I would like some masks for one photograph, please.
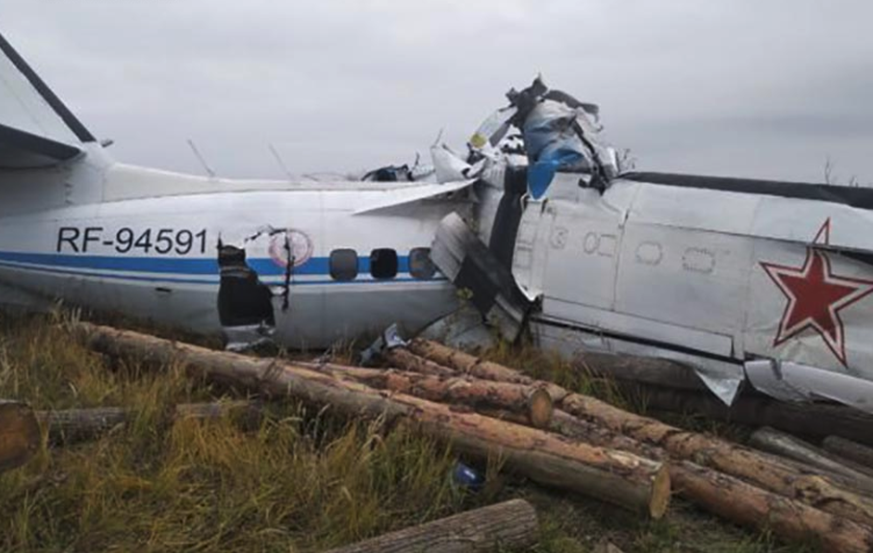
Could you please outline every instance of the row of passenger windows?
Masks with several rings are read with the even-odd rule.
[[[342,281],[354,280],[358,275],[360,266],[358,254],[354,249],[336,249],[331,252],[329,260],[329,268],[331,277],[335,280]],[[369,258],[369,274],[376,279],[391,279],[396,277],[399,267],[399,260],[396,250],[385,248],[371,250]],[[435,274],[436,270],[430,258],[430,248],[415,248],[410,251],[408,259],[408,270],[412,277],[418,279],[431,279]]]

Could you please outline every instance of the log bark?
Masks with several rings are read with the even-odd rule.
[[[568,392],[561,387],[549,382],[536,380],[519,372],[496,363],[479,359],[478,357],[456,350],[429,340],[415,339],[408,344],[409,351],[421,357],[441,365],[480,379],[529,385],[538,384],[545,387],[556,403],[561,401]]]
[[[688,461],[670,463],[669,468],[675,492],[708,512],[738,524],[764,531],[773,531],[782,539],[788,541],[821,543],[825,551],[839,552],[846,551],[868,552],[873,541],[873,531],[869,528],[780,495],[748,484],[739,479]],[[553,432],[597,446],[626,451],[652,459],[667,459],[668,453],[662,449],[573,416],[563,410],[555,410],[550,427]],[[497,414],[510,419],[518,416],[512,413]]]
[[[666,512],[670,494],[669,474],[666,465],[628,453],[576,443],[543,431],[469,413],[458,413],[448,406],[400,393],[388,395],[356,382],[340,379],[329,374],[273,360],[258,359],[165,340],[151,336],[81,323],[78,327],[91,348],[110,355],[135,356],[157,363],[183,362],[192,374],[231,381],[276,396],[287,396],[331,407],[347,416],[401,418],[413,421],[424,434],[449,442],[459,451],[481,458],[500,456],[507,467],[541,484],[566,489],[658,518]]]
[[[873,500],[838,486],[834,481],[818,474],[803,471],[777,458],[763,456],[751,449],[713,437],[683,430],[652,419],[628,412],[591,397],[562,391],[564,395],[558,407],[579,418],[633,438],[638,441],[664,449],[672,459],[689,460],[751,483],[761,488],[807,504],[832,514],[873,527]],[[475,357],[465,354],[456,356],[450,348],[424,340],[413,340],[410,344],[416,354],[427,354],[431,360],[459,370],[476,365]],[[489,370],[487,374],[496,379],[506,378],[515,381],[524,375],[501,365],[499,369]]]
[[[262,402],[249,400],[238,400],[234,401],[223,401],[203,403],[180,404],[175,407],[174,414],[175,420],[192,420],[207,421],[227,418],[232,420],[243,428],[250,429],[258,427],[264,418],[264,406]]]
[[[332,549],[328,553],[476,553],[488,551],[527,550],[538,543],[538,524],[536,512],[527,501],[515,499],[506,502],[462,513],[435,521],[394,532],[348,546]]]
[[[824,550],[836,552],[849,551],[865,552],[873,551],[873,530],[803,503],[746,483],[739,479],[688,461],[670,463],[669,469],[676,493],[709,512],[738,524],[765,531],[772,530],[783,540],[802,542],[812,540],[823,545]],[[601,426],[580,419],[560,410],[556,410],[551,425],[552,430],[573,438],[585,441],[594,445],[627,451],[653,459],[665,459],[669,456],[665,450],[609,430]]]
[[[551,420],[553,409],[553,401],[546,389],[540,386],[508,383],[484,380],[461,376],[456,373],[449,377],[392,370],[369,369],[323,364],[312,367],[350,378],[374,388],[385,389],[427,399],[434,402],[466,405],[477,410],[501,409],[520,413],[526,417],[526,422],[537,428],[546,428]]]
[[[393,348],[382,352],[382,357],[391,366],[400,367],[413,372],[435,376],[448,377],[452,377],[457,376],[457,371],[416,355],[403,348]],[[527,385],[521,381],[520,385]],[[500,380],[493,379],[495,382]]]
[[[868,527],[822,511],[802,503],[758,488],[733,477],[706,469],[687,460],[671,465],[671,473],[678,493],[687,497],[694,497],[697,504],[722,517],[743,525],[770,530],[782,538],[797,542],[810,542],[820,544],[824,551],[836,553],[870,553],[873,549],[873,531]]]
[[[767,427],[763,427],[752,434],[749,440],[749,445],[757,449],[794,460],[808,466],[841,476],[847,479],[855,486],[869,493],[873,492],[873,480],[862,470],[856,470],[853,466],[837,460],[825,451],[783,432]]]
[[[119,407],[104,407],[98,408],[40,411],[36,414],[40,423],[47,431],[49,441],[54,444],[67,443],[92,439],[124,425],[130,416],[130,410]]]
[[[576,354],[571,362],[571,366],[576,370],[592,376],[610,378],[614,380],[660,386],[670,388],[703,392],[708,392],[708,388],[689,365],[666,359],[586,351]]]
[[[822,445],[825,450],[841,457],[852,461],[866,468],[869,473],[873,475],[873,448],[868,447],[837,436],[828,436],[823,440]]]
[[[69,443],[77,441],[92,439],[128,422],[135,412],[128,408],[116,407],[103,407],[97,408],[42,411],[36,411],[36,418],[47,431],[50,443]],[[256,402],[246,401],[178,404],[173,411],[173,418],[180,419],[214,420],[224,417],[232,417],[248,427],[254,426],[260,421],[262,405]]]
[[[726,406],[707,391],[678,390],[654,386],[645,386],[647,404],[652,408],[676,412],[692,412],[711,418],[755,426],[766,425],[792,433],[819,438],[835,435],[863,444],[873,446],[873,415],[839,405],[820,403],[792,403],[776,401],[761,395],[744,393],[739,396],[731,407]],[[519,382],[530,383],[533,379],[518,372],[428,340],[416,339],[409,343],[409,350],[415,354],[450,368],[471,374],[479,378],[508,382]],[[552,384],[549,390],[556,403],[561,400],[566,391]]]
[[[37,420],[32,409],[25,404],[15,401],[0,400],[0,473],[24,465],[40,448],[41,434]]]
[[[821,440],[830,435],[836,435],[862,444],[873,445],[873,415],[848,407],[836,404],[807,402],[803,403],[781,402],[756,393],[742,392],[731,406],[727,406],[711,394],[669,389],[653,386],[641,387],[648,405],[651,409],[675,412],[688,412],[702,415],[709,418],[753,426],[769,426],[791,433]]]
[[[772,457],[763,457],[753,450],[718,438],[676,428],[656,420],[626,412],[599,400],[578,394],[569,394],[562,403],[562,407],[572,414],[649,444],[664,448],[672,458],[692,461],[746,481],[789,498],[797,499],[817,508],[862,524],[873,525],[873,500],[840,487],[830,479],[815,473],[802,471],[787,463]]]

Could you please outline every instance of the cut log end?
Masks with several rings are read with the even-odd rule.
[[[546,389],[540,388],[535,391],[528,400],[530,424],[536,428],[548,428],[551,422],[554,409],[553,399]]]
[[[652,519],[661,519],[667,512],[670,504],[671,496],[671,481],[668,464],[664,463],[661,467],[659,471],[655,474],[652,487],[652,493],[649,508],[649,514]]]
[[[19,467],[28,461],[36,452],[39,448],[41,437],[40,427],[32,409],[23,403],[11,402],[0,402],[0,472]]]

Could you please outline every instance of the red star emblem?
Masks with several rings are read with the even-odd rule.
[[[830,260],[826,252],[814,246],[829,244],[830,222],[828,218],[814,238],[813,246],[807,248],[806,258],[802,266],[798,268],[763,262],[759,263],[788,300],[773,345],[778,346],[808,329],[816,331],[843,366],[847,366],[844,327],[839,312],[873,292],[873,281],[869,280],[837,276],[832,272]]]

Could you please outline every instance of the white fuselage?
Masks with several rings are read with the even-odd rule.
[[[436,185],[409,183],[307,183],[296,185],[281,182],[219,181],[110,164],[103,172],[93,168],[79,183],[63,170],[49,175],[33,172],[41,180],[28,187],[25,174],[3,180],[11,199],[0,211],[0,253],[0,279],[6,301],[59,298],[69,304],[148,319],[202,333],[221,331],[217,305],[220,282],[218,251],[219,242],[245,250],[246,263],[271,290],[276,340],[286,346],[318,348],[399,322],[411,332],[455,309],[455,289],[438,273],[432,275],[410,274],[409,255],[415,248],[429,248],[437,223],[447,213],[464,208],[466,201],[432,198],[404,203],[404,198]],[[27,190],[66,188],[67,197],[86,199],[84,205],[40,205]],[[357,255],[356,274],[344,273],[339,280],[332,275],[331,254],[340,249]],[[389,250],[397,254],[386,263],[397,265],[374,275],[370,263],[373,250]],[[15,196],[22,198],[22,205],[13,205]],[[75,204],[59,195],[61,204]],[[295,261],[288,270],[289,251]]]
[[[618,179],[604,192],[579,187],[575,178],[557,178],[545,200],[527,204],[516,243],[513,272],[521,288],[531,297],[541,298],[541,308],[533,314],[534,333],[544,347],[572,352],[586,347],[673,358],[694,364],[714,387],[725,386],[729,398],[750,370],[749,362],[776,359],[829,374],[826,378],[857,382],[858,397],[848,401],[845,395],[836,398],[870,410],[869,387],[873,377],[873,269],[870,264],[871,211],[844,203],[746,192],[668,186]],[[821,388],[810,385],[821,397],[834,398]]]

